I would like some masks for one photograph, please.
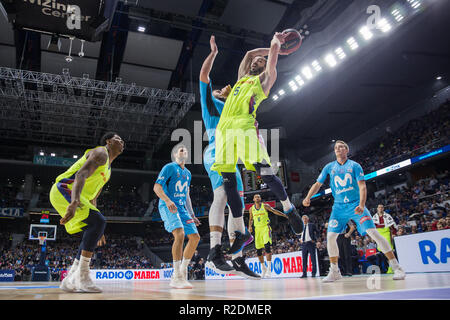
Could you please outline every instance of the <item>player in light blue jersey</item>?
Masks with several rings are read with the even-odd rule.
[[[326,278],[323,279],[324,282],[333,282],[342,278],[338,266],[339,251],[337,244],[337,237],[345,228],[350,219],[356,224],[358,232],[363,236],[367,234],[377,243],[378,249],[384,253],[388,259],[391,267],[394,271],[393,280],[403,280],[405,277],[405,273],[399,265],[390,245],[387,241],[377,230],[372,220],[372,218],[368,210],[365,206],[367,195],[367,191],[362,167],[358,163],[348,159],[349,146],[343,141],[338,140],[334,146],[334,150],[337,160],[330,163],[324,167],[316,182],[311,188],[303,201],[303,205],[307,207],[310,206],[311,197],[317,193],[328,176],[330,177],[330,185],[334,199],[334,203],[328,224],[327,233],[327,247],[330,260],[330,271]]]
[[[199,242],[200,238],[197,227],[201,222],[195,217],[189,193],[191,178],[191,173],[185,166],[188,151],[185,146],[180,144],[175,147],[173,153],[174,161],[164,166],[158,176],[153,189],[160,199],[158,208],[166,230],[174,235],[174,241],[172,247],[173,265],[174,269],[172,278],[170,284],[171,287],[181,289],[189,289],[193,287],[187,280],[187,268]],[[188,242],[183,252],[183,247],[185,235],[188,237]]]
[[[214,36],[211,36],[210,40],[211,52],[203,63],[200,73],[200,97],[203,121],[208,135],[209,144],[205,151],[203,158],[204,166],[211,181],[214,197],[209,213],[210,239],[210,251],[207,260],[206,266],[221,274],[225,274],[236,273],[248,278],[257,279],[261,277],[249,269],[242,254],[242,249],[247,245],[253,241],[253,237],[245,227],[243,216],[236,218],[230,213],[228,217],[227,229],[231,246],[230,250],[233,268],[226,262],[223,254],[221,240],[225,219],[224,211],[227,204],[227,196],[223,184],[223,177],[216,171],[210,170],[215,161],[215,133],[224,105],[226,99],[231,90],[231,86],[229,85],[220,90],[213,90],[211,80],[209,76],[213,64],[218,51]],[[237,187],[241,197],[242,205],[244,208],[244,202],[243,198],[244,190],[240,173],[238,167],[236,167]]]

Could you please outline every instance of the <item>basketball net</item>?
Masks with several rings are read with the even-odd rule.
[[[45,241],[46,241],[46,237],[44,236],[39,236],[39,243],[40,245],[44,245]]]

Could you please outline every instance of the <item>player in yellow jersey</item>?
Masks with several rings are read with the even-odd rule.
[[[65,226],[67,233],[72,234],[83,232],[82,239],[77,256],[66,277],[61,283],[60,288],[69,292],[103,292],[91,281],[89,266],[95,247],[106,243],[104,232],[106,220],[96,207],[98,197],[103,187],[109,180],[111,173],[111,162],[124,151],[124,142],[116,133],[110,132],[104,135],[100,142],[101,146],[86,150],[83,156],[68,169],[57,177],[49,194],[51,204],[61,216],[60,224]]]
[[[270,159],[262,138],[259,134],[256,118],[256,111],[261,102],[266,99],[277,78],[277,72],[276,67],[281,46],[284,42],[287,34],[277,32],[273,37],[270,48],[261,48],[247,52],[239,67],[238,79],[227,98],[216,131],[216,147],[215,162],[211,169],[218,172],[223,176],[224,186],[233,218],[242,217],[243,207],[237,187],[235,168],[239,158],[242,160],[247,170],[256,171],[282,204],[284,213],[287,215],[293,231],[298,235],[303,231],[303,223],[295,207],[290,201],[286,192],[279,178],[272,171]],[[236,236],[232,248],[241,246],[249,240],[250,234],[241,232],[235,232]]]
[[[270,220],[268,215],[268,211],[280,216],[287,218],[286,214],[283,213],[262,202],[261,196],[259,194],[255,194],[253,199],[254,205],[249,210],[249,224],[248,228],[251,233],[253,231],[252,224],[253,222],[255,229],[255,247],[257,251],[257,255],[262,267],[262,277],[270,277],[271,273],[271,261],[272,255],[271,251],[272,239],[272,230],[270,226]],[[267,267],[265,266],[264,259],[262,252],[263,248],[265,249],[265,254],[267,262]]]

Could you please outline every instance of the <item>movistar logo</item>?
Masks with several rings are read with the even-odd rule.
[[[182,184],[180,180],[178,181],[177,182],[175,186],[175,190],[179,192],[184,192],[185,188],[187,191],[188,183],[186,180],[183,184]]]
[[[349,180],[350,184],[352,184],[352,178],[350,174],[348,173],[346,173],[344,179],[342,180],[339,176],[335,176],[334,181],[336,187],[338,187],[338,183],[341,187],[343,187],[347,186]]]

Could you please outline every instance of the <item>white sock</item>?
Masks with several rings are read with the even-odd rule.
[[[330,269],[333,271],[339,271],[339,268],[337,263],[330,263]]]
[[[292,207],[293,206],[288,197],[286,200],[282,201],[280,201],[283,207],[283,211],[285,212],[289,211]]]
[[[264,272],[266,269],[267,269],[264,262],[261,263],[261,265]]]
[[[242,233],[243,234],[245,234],[245,225],[243,216],[236,218],[233,217],[234,231],[238,231]]]
[[[78,269],[80,261],[77,259],[75,259],[72,265],[69,270],[69,274],[72,274]]]
[[[222,233],[217,231],[213,231],[211,232],[210,233],[210,247],[211,249],[215,247],[216,245],[220,245],[221,243],[221,241]]]
[[[178,261],[173,261],[173,266],[174,270],[173,275],[177,277],[181,275],[180,266],[181,266],[181,262],[183,261],[180,260],[176,260]]]
[[[85,256],[80,256],[79,267],[80,270],[89,270],[89,266],[90,264],[91,258],[83,257]]]
[[[191,259],[189,259],[183,258],[183,259],[182,263],[181,261],[180,272],[187,281],[187,266],[188,268],[190,261],[191,263]]]
[[[389,264],[390,266],[393,270],[397,270],[400,267],[397,259],[395,258],[391,260],[389,260]]]

